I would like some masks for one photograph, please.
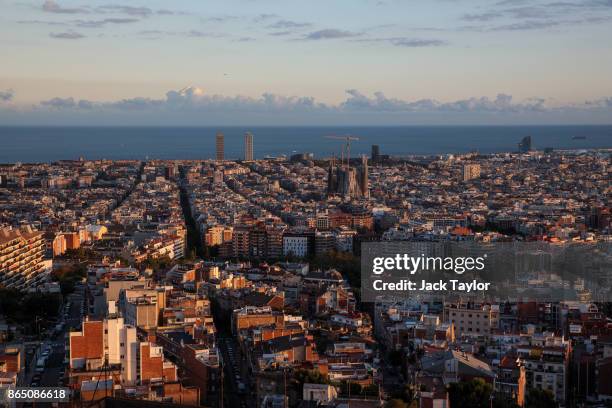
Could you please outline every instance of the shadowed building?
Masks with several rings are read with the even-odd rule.
[[[221,131],[216,134],[216,160],[219,161],[223,161],[224,159],[224,135]]]
[[[253,134],[250,132],[246,132],[244,137],[245,149],[245,161],[252,161],[253,159]]]
[[[532,140],[531,136],[525,136],[518,145],[519,152],[522,153],[526,153],[531,151],[532,149]]]

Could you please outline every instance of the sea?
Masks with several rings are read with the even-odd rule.
[[[316,158],[339,156],[345,142],[335,137],[350,135],[358,139],[351,142],[351,157],[363,154],[370,154],[372,145],[379,145],[381,154],[396,156],[455,154],[477,151],[483,153],[514,152],[523,136],[531,136],[534,149],[575,149],[612,148],[612,125],[598,126],[412,126],[390,127],[180,127],[0,127],[0,163],[27,163],[77,159],[81,157],[89,160],[98,159],[210,159],[215,157],[215,134],[222,131],[225,137],[225,159],[238,159],[244,157],[244,133],[249,130],[254,136],[254,154],[256,158],[287,156],[298,153],[313,153]]]

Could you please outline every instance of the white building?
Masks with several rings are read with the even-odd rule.
[[[308,236],[283,236],[283,255],[287,256],[291,255],[299,257],[306,257],[308,253]]]

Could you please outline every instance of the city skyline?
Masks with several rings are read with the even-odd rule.
[[[340,1],[325,4],[327,12],[321,15],[318,2],[308,7],[296,2],[249,1],[209,2],[185,1],[171,7],[158,0],[129,5],[109,4],[101,0],[90,2],[46,0],[3,4],[0,51],[7,56],[0,77],[0,122],[7,124],[177,125],[258,124],[445,124],[610,123],[612,115],[612,82],[607,74],[612,68],[609,42],[612,10],[608,1],[552,2],[512,0],[493,3],[477,1],[450,2]]]
[[[225,0],[117,0],[0,0],[0,339],[0,406],[280,408],[547,408],[612,407],[612,45],[612,0]]]

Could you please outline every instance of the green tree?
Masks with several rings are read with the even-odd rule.
[[[450,406],[454,408],[489,408],[492,390],[492,386],[483,380],[479,378],[468,382],[460,382],[451,384],[449,388],[449,394]]]
[[[525,408],[554,408],[558,407],[553,395],[549,390],[543,390],[535,388],[529,390],[525,400]]]
[[[296,370],[293,377],[296,381],[302,385],[305,383],[324,384],[328,384],[329,382],[324,375],[317,370],[310,370],[303,369],[299,370]]]
[[[358,397],[362,392],[362,387],[360,384],[353,382],[342,382],[340,385],[340,393],[345,396]]]

